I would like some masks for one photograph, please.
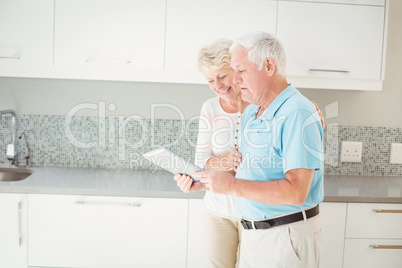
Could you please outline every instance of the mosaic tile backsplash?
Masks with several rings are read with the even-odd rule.
[[[162,145],[193,161],[197,136],[198,122],[161,119],[149,120],[141,118],[103,117],[73,117],[42,115],[17,115],[18,132],[17,137],[17,144],[19,163],[23,165],[28,151],[23,137],[19,139],[20,133],[25,132],[31,152],[30,162],[34,166],[55,166],[88,167],[114,169],[153,169],[157,168],[140,156],[146,152]],[[391,143],[402,143],[402,128],[374,127],[359,127],[339,126],[335,124],[325,126],[325,174],[380,176],[402,176],[402,165],[389,163]],[[362,163],[343,163],[339,161],[340,141],[363,141]],[[7,116],[3,116],[0,120],[0,164],[8,163],[6,156],[6,148],[11,139],[10,126],[11,122]]]

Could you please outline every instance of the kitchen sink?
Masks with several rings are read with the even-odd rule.
[[[9,181],[7,182],[14,181],[19,181],[25,179],[31,175],[32,175],[33,171],[33,170],[27,168],[19,167],[0,167],[0,182],[3,181]]]

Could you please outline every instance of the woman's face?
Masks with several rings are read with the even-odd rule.
[[[225,66],[220,69],[216,70],[212,70],[204,74],[208,82],[209,86],[220,98],[230,101],[236,100],[240,92],[239,87],[233,83],[233,77],[234,73],[233,69],[229,66]]]

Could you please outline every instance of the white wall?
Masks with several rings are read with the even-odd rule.
[[[129,116],[132,115],[138,115],[145,118],[150,118],[151,112],[151,104],[164,104],[171,105],[180,109],[187,118],[199,114],[200,109],[203,101],[214,96],[207,85],[197,85],[154,83],[117,82],[99,81],[73,80],[39,79],[5,78],[0,78],[0,109],[13,108],[20,114],[38,114],[65,115],[74,107],[81,104],[105,102],[106,106],[113,104],[116,106],[116,110],[112,112],[107,110],[108,114]],[[171,108],[157,108],[155,110],[157,118],[165,118],[180,119],[179,112]],[[98,111],[86,109],[79,112],[78,115],[85,115],[96,116]]]
[[[0,78],[0,109],[14,108],[19,114],[35,114],[66,115],[70,109],[82,103],[98,103],[104,101],[107,105],[112,103],[116,105],[116,110],[110,113],[114,115],[139,115],[148,119],[151,113],[150,105],[154,103],[167,103],[180,108],[184,115],[188,118],[199,113],[202,103],[213,95],[206,85],[115,82],[38,79],[8,78]],[[337,118],[327,119],[326,123],[335,123],[346,126],[371,126],[402,127],[402,15],[402,1],[390,0],[386,66],[384,86],[381,92],[304,89],[300,91],[309,98],[316,101],[325,113],[325,106],[335,101],[339,102],[339,114]],[[170,108],[160,108],[155,110],[157,117],[179,119],[179,113]],[[97,111],[87,109],[79,112],[80,115],[96,115]]]

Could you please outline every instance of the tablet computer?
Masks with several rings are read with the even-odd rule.
[[[158,166],[174,174],[180,173],[181,174],[185,174],[191,177],[194,181],[198,181],[201,179],[198,177],[193,177],[192,174],[198,171],[202,171],[204,170],[200,167],[182,157],[171,151],[163,147],[156,149],[143,154],[143,157],[147,159]]]

